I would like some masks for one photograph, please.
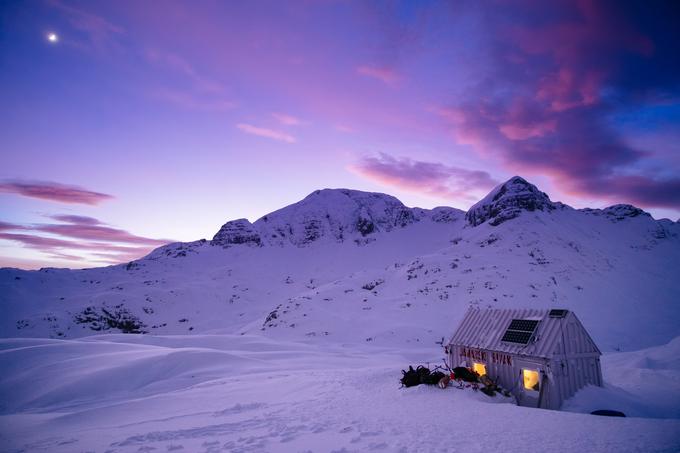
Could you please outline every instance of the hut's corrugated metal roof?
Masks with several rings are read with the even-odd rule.
[[[536,357],[550,358],[554,355],[592,353],[601,353],[573,312],[569,311],[564,318],[550,318],[550,309],[481,309],[472,307],[468,310],[458,328],[448,344]],[[527,345],[500,341],[513,319],[534,319],[539,321],[532,340]]]

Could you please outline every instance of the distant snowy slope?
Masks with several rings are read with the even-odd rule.
[[[468,305],[560,307],[574,309],[602,350],[628,350],[661,344],[680,334],[680,278],[680,226],[668,220],[658,221],[635,207],[620,204],[603,210],[577,210],[552,200],[524,179],[516,177],[499,186],[466,213],[446,207],[429,210],[410,208],[388,195],[341,189],[318,190],[299,202],[262,217],[252,224],[245,219],[227,222],[211,240],[164,245],[142,259],[123,265],[84,270],[45,269],[40,271],[0,270],[0,302],[4,315],[0,321],[0,334],[4,337],[72,337],[120,331],[168,334],[202,333],[263,334],[280,339],[409,346],[430,345],[451,334]]]

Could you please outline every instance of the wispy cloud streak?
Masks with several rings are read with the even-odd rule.
[[[115,198],[111,195],[89,190],[76,186],[62,184],[53,182],[35,181],[30,182],[24,181],[5,181],[0,183],[0,193],[10,193],[32,198],[71,204],[75,204],[96,205],[104,201]]]
[[[296,143],[296,138],[284,132],[274,130],[266,128],[259,127],[244,123],[240,123],[235,126],[242,131],[249,134],[272,139],[288,143]]]
[[[476,200],[474,193],[481,190],[486,191],[498,183],[486,172],[465,169],[433,162],[418,161],[407,158],[397,158],[381,152],[378,156],[366,157],[350,167],[351,171],[380,183],[413,192],[457,200],[472,201]]]
[[[296,126],[304,124],[304,122],[298,118],[291,115],[279,113],[272,113],[272,116],[280,123],[286,126]]]
[[[155,239],[138,236],[123,230],[107,226],[97,219],[91,217],[75,215],[54,215],[49,217],[66,223],[52,224],[20,225],[0,221],[0,240],[16,242],[28,248],[40,251],[49,257],[64,260],[83,261],[87,260],[86,256],[98,256],[103,253],[111,263],[123,262],[138,258],[148,253],[156,247],[172,241],[161,239]]]

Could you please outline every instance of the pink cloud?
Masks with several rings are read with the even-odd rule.
[[[101,252],[92,252],[88,254],[101,259],[97,260],[97,261],[110,264],[116,264],[128,262],[139,258],[146,255],[151,252],[154,248],[144,247],[134,248],[130,247],[125,250],[112,250],[108,248],[105,249]]]
[[[7,181],[0,183],[0,192],[16,194],[33,198],[71,204],[77,204],[96,205],[104,201],[115,198],[111,195],[92,191],[75,186],[67,185],[51,182],[39,182]]]
[[[236,127],[246,133],[259,136],[268,138],[289,143],[295,143],[296,139],[292,136],[286,133],[270,129],[258,127],[248,124],[242,123],[238,123]]]
[[[285,114],[277,113],[272,113],[272,116],[279,122],[284,125],[289,126],[297,126],[303,124],[303,121],[293,116]]]
[[[86,256],[94,256],[105,255],[110,263],[117,263],[124,262],[139,258],[147,254],[156,247],[173,241],[168,240],[147,238],[135,235],[126,231],[107,226],[97,219],[90,217],[74,215],[56,215],[49,217],[68,223],[62,224],[41,224],[29,226],[11,224],[4,222],[0,222],[0,239],[19,243],[25,247],[39,251],[52,258],[75,261],[87,261]],[[30,233],[15,233],[6,231],[19,230],[30,231]],[[51,234],[59,237],[42,236],[34,232]],[[68,251],[77,251],[79,255],[73,254]]]
[[[523,124],[519,122],[502,124],[498,127],[501,133],[511,140],[525,140],[534,137],[541,137],[547,134],[555,131],[556,125],[556,120],[547,120],[527,124]]]
[[[629,147],[600,125],[592,112],[585,111],[560,112],[556,118],[544,121],[528,118],[523,120],[507,113],[511,110],[498,106],[472,106],[468,105],[445,113],[444,117],[454,126],[456,141],[473,146],[488,158],[499,158],[506,167],[520,173],[538,173],[553,178],[565,193],[581,196],[600,197],[614,203],[628,202],[650,207],[677,208],[680,204],[680,178],[657,177],[653,175],[641,174],[624,176],[615,170],[636,164],[644,156],[643,152]]]
[[[85,258],[82,256],[78,256],[76,255],[59,252],[53,251],[55,252],[50,252],[46,253],[48,256],[57,259],[61,259],[71,261],[85,261]]]
[[[413,192],[440,197],[469,201],[473,201],[477,199],[473,192],[480,190],[487,191],[498,183],[487,172],[470,170],[446,165],[439,163],[418,161],[407,158],[397,158],[381,152],[377,157],[366,157],[349,168],[353,172],[380,183]]]
[[[161,245],[170,242],[169,240],[147,238],[134,235],[124,230],[99,225],[79,224],[49,224],[35,226],[34,230],[70,238],[123,243],[153,245]]]
[[[47,251],[58,248],[79,249],[88,249],[90,245],[83,243],[74,242],[65,240],[31,234],[5,233],[0,233],[0,239],[18,242],[27,247]]]
[[[392,85],[396,83],[400,80],[400,76],[393,70],[388,68],[382,67],[370,66],[364,65],[356,68],[356,72],[361,75],[373,78],[379,80],[388,85]]]
[[[50,217],[68,223],[60,224],[41,224],[32,226],[33,230],[69,238],[121,243],[150,245],[162,245],[173,241],[165,239],[154,239],[138,236],[123,230],[104,225],[97,219],[90,217],[74,215],[57,215]]]
[[[531,11],[522,11],[523,5],[518,5],[512,22],[501,12],[488,18],[485,28],[497,30],[488,43],[494,66],[487,69],[490,75],[468,89],[467,95],[438,110],[439,116],[448,124],[458,143],[472,146],[482,156],[498,162],[513,173],[548,175],[564,193],[616,202],[634,202],[646,207],[680,208],[679,178],[654,170],[646,162],[657,150],[632,147],[630,140],[625,140],[616,123],[616,114],[638,111],[657,99],[666,99],[669,87],[677,87],[677,82],[666,78],[665,66],[673,67],[673,52],[666,42],[665,30],[660,32],[661,39],[651,40],[655,32],[650,23],[636,20],[637,9],[611,8],[601,2],[576,1],[526,5]]]

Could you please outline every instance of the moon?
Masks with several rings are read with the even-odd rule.
[[[53,32],[49,32],[47,35],[47,39],[50,43],[54,43],[58,42],[59,38],[57,34]]]

